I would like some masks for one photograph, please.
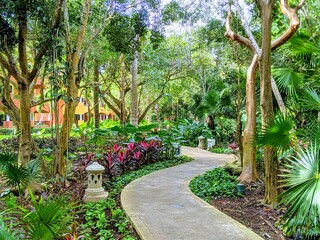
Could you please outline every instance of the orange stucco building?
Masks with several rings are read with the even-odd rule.
[[[49,101],[45,103],[31,108],[30,118],[31,126],[51,127],[56,124],[56,116]],[[88,101],[80,96],[79,103],[76,109],[75,115],[75,119],[79,124],[83,122],[88,122],[89,117]],[[100,104],[99,109],[100,116],[100,120],[113,119],[114,121],[115,117],[114,112],[106,109],[103,104]],[[13,123],[8,115],[6,115],[0,112],[0,128],[13,128]],[[58,100],[57,108],[58,124],[62,124],[65,104],[63,100]],[[34,87],[34,98],[40,96],[41,92],[42,84],[41,79],[38,79]],[[19,109],[20,103],[18,99],[16,98],[17,94],[16,90],[12,90],[11,96],[14,103]],[[43,87],[45,90],[45,83]]]

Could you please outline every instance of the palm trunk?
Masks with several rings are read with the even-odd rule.
[[[244,129],[243,148],[243,167],[242,172],[238,179],[239,181],[244,182],[253,182],[257,181],[258,177],[256,166],[256,148],[253,142],[255,136],[256,126],[256,90],[255,92],[256,75],[258,67],[258,56],[254,55],[252,62],[247,72],[246,89],[246,112],[247,116],[245,130]]]

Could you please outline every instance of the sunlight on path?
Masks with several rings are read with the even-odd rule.
[[[194,177],[211,169],[230,161],[234,160],[233,156],[224,154],[215,154],[204,150],[187,147],[182,147],[182,154],[189,156],[195,159],[194,161],[174,167],[162,170],[148,175],[132,182],[124,189],[121,195],[121,200],[123,207],[142,239],[147,240],[229,240],[257,240],[263,239],[247,228],[200,199],[191,193],[188,187],[189,181]]]

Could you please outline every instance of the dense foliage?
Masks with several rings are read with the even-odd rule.
[[[189,186],[192,192],[199,197],[204,199],[206,201],[212,200],[213,198],[220,197],[238,197],[242,196],[237,190],[237,181],[235,176],[231,176],[224,168],[216,168],[212,170],[191,180]]]

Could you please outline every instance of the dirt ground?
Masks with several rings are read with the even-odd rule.
[[[221,211],[238,221],[244,225],[251,229],[265,239],[279,240],[290,239],[285,237],[280,230],[275,227],[276,222],[283,213],[278,210],[273,209],[263,204],[264,190],[262,183],[257,183],[246,186],[246,192],[244,198],[218,198],[211,201],[210,204],[217,208]]]

